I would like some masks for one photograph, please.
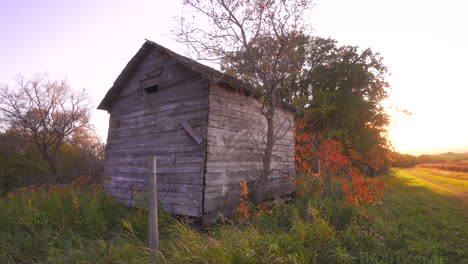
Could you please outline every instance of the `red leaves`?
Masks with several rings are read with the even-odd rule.
[[[241,196],[245,199],[247,199],[248,189],[247,182],[241,182],[240,184],[242,188]]]
[[[237,215],[238,219],[242,220],[246,220],[250,218],[252,213],[253,215],[252,219],[255,220],[261,216],[265,214],[269,214],[270,215],[274,212],[269,208],[271,207],[270,203],[266,202],[256,205],[249,203],[247,195],[248,193],[248,187],[247,182],[240,182],[240,184],[242,188],[241,194],[241,198],[239,200],[242,202],[237,206],[235,207],[237,212]]]
[[[334,178],[345,177],[351,177],[351,180],[341,179],[342,183],[342,189],[344,193],[344,199],[347,205],[358,207],[361,215],[366,219],[373,220],[368,214],[367,207],[381,204],[383,197],[383,182],[379,180],[373,181],[373,180],[361,177],[358,169],[351,166],[351,159],[369,164],[370,168],[375,171],[379,168],[385,165],[386,150],[381,148],[373,148],[362,158],[356,151],[348,147],[352,145],[347,142],[348,149],[345,156],[345,148],[340,142],[329,139],[324,139],[322,135],[317,134],[303,122],[299,121],[296,125],[296,168],[303,176],[318,180],[316,185],[306,189],[309,193],[319,191],[326,195],[331,195],[330,181]],[[317,159],[320,159],[321,174],[314,173],[315,164]],[[300,190],[305,188],[299,188]]]
[[[345,194],[344,198],[349,205],[363,207],[367,205],[373,205],[381,203],[383,198],[383,182],[379,180],[375,181],[358,176],[354,176],[351,180],[351,182],[345,179],[342,179],[342,188]]]
[[[250,216],[249,205],[247,198],[248,190],[247,182],[240,182],[240,184],[242,188],[241,194],[241,198],[239,200],[242,202],[237,206],[235,207],[239,218],[246,219],[248,219]]]
[[[342,169],[351,164],[350,159],[344,155],[344,149],[341,143],[337,141],[329,139],[324,139],[322,135],[314,133],[312,129],[308,128],[304,122],[300,121],[296,123],[295,138],[296,136],[296,169],[301,172],[307,175],[312,175],[314,172],[315,160],[320,159],[321,170],[327,172],[332,175],[336,175]]]

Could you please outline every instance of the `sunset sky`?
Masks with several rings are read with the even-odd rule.
[[[390,109],[393,119],[389,129],[391,138],[397,151],[412,154],[468,151],[468,14],[468,1],[460,0],[435,1],[429,0],[395,0],[391,1],[373,0],[316,0],[310,21],[314,35],[334,38],[341,44],[356,45],[362,48],[370,48],[382,55],[391,75],[388,79],[391,85],[390,97],[384,104],[389,107],[409,110],[413,116],[405,116]],[[185,48],[171,39],[171,31],[175,25],[174,16],[181,16],[182,0],[162,1],[88,0],[76,1],[42,0],[0,0],[0,83],[13,85],[13,77],[19,73],[28,77],[35,73],[48,72],[52,79],[67,78],[70,84],[78,89],[84,87],[90,90],[94,105],[98,104],[123,68],[147,38],[184,55]],[[92,114],[92,121],[99,135],[106,138],[108,113],[95,109]]]

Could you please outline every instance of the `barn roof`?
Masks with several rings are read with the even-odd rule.
[[[114,82],[113,86],[108,91],[104,98],[97,108],[103,110],[108,110],[118,94],[120,90],[138,67],[145,57],[151,53],[155,49],[161,51],[170,56],[178,62],[197,73],[198,73],[205,79],[213,83],[222,85],[228,88],[242,92],[248,96],[251,96],[258,99],[261,95],[250,85],[232,76],[202,64],[194,60],[176,53],[152,41],[147,40],[136,54],[129,62]],[[284,109],[295,112],[296,108],[293,106],[283,102],[278,102],[279,106]]]

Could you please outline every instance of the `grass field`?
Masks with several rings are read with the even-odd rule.
[[[452,178],[441,178],[440,172],[423,169],[411,169],[407,170],[395,169],[394,175],[385,177],[389,189],[384,206],[377,212],[381,217],[380,225],[386,225],[379,228],[384,233],[387,241],[395,236],[394,245],[400,245],[398,250],[404,255],[432,256],[431,261],[425,263],[467,263],[468,241],[468,200],[460,194],[468,190],[466,183]],[[413,263],[423,263],[417,261]]]
[[[438,193],[447,195],[457,197],[461,200],[467,202],[468,200],[468,173],[460,173],[448,171],[444,171],[424,168],[415,168],[406,170],[411,176],[416,178],[422,181],[421,184],[423,184],[428,188]]]
[[[383,205],[370,211],[379,219],[375,221],[364,220],[353,208],[346,207],[341,201],[321,198],[311,195],[296,199],[289,204],[274,206],[272,215],[264,216],[255,221],[218,225],[204,231],[195,230],[165,214],[160,214],[161,252],[158,263],[468,263],[468,219],[467,200],[462,194],[466,190],[465,179],[467,175],[458,174],[445,177],[443,172],[417,168],[407,170],[395,169],[385,177],[386,191]],[[0,263],[148,263],[146,222],[147,212],[141,209],[128,209],[118,204],[98,190],[70,189],[26,191],[22,193],[0,199]]]

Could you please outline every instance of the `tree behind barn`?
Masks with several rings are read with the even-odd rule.
[[[267,126],[265,141],[265,148],[263,149],[262,172],[257,182],[257,186],[261,186],[271,173],[271,161],[272,151],[278,136],[274,128],[274,122],[275,110],[281,98],[279,96],[281,90],[286,88],[290,78],[294,78],[301,70],[305,61],[303,50],[303,33],[309,30],[303,19],[312,6],[311,1],[305,0],[288,1],[260,0],[249,1],[243,0],[221,0],[207,1],[187,0],[183,3],[190,8],[191,13],[187,17],[194,15],[191,21],[183,17],[180,20],[180,26],[176,32],[178,40],[186,44],[196,55],[197,59],[205,59],[222,62],[224,67],[228,72],[245,81],[255,88],[262,102],[258,110],[266,120]]]
[[[293,94],[297,105],[303,110],[301,118],[306,121],[315,132],[342,143],[354,166],[363,170],[367,166],[370,174],[374,174],[380,170],[388,168],[390,164],[390,144],[387,138],[387,126],[389,122],[389,117],[382,103],[387,97],[389,85],[386,79],[388,71],[383,62],[383,58],[369,49],[362,50],[354,46],[339,46],[335,40],[316,37],[310,39],[307,60],[307,66],[302,74],[300,82],[295,88]]]
[[[2,125],[6,127],[21,139],[23,143],[34,148],[47,164],[51,182],[57,181],[57,155],[60,149],[66,141],[70,140],[72,136],[78,129],[88,127],[89,116],[90,108],[88,96],[85,90],[76,92],[72,90],[66,80],[56,81],[49,80],[46,75],[37,75],[32,78],[27,80],[21,76],[17,78],[15,87],[3,86],[0,92],[0,120]]]

